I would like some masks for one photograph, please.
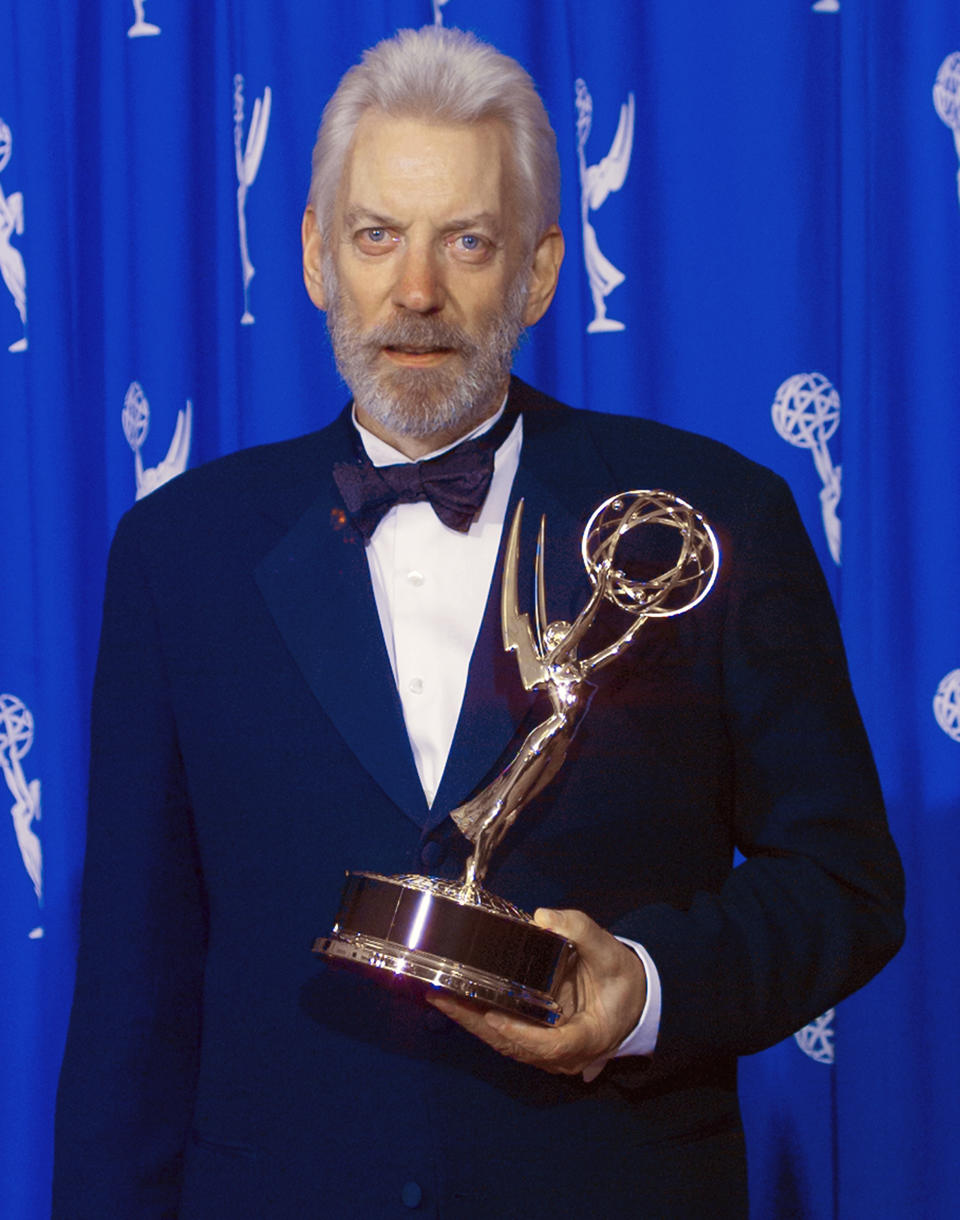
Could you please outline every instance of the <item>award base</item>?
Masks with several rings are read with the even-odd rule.
[[[546,1024],[555,1024],[563,1014],[555,996],[575,948],[562,937],[535,925],[528,916],[482,889],[473,897],[465,897],[459,883],[417,875],[390,877],[364,872],[348,872],[337,920],[330,935],[316,939],[312,951],[330,960],[406,978]]]

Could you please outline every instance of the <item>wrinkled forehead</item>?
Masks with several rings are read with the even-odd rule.
[[[503,122],[491,119],[469,124],[430,122],[420,118],[389,116],[378,110],[367,111],[359,121],[344,168],[338,200],[339,215],[366,211],[378,217],[404,220],[407,216],[426,215],[437,222],[474,214],[502,215],[508,206],[511,176],[509,134]]]

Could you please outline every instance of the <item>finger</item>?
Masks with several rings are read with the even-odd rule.
[[[522,1045],[523,1029],[518,1030],[498,1020],[486,1007],[442,993],[434,993],[427,996],[428,1002],[469,1032],[500,1053],[526,1062],[531,1051]]]
[[[521,1018],[514,1018],[481,1004],[458,998],[445,992],[429,993],[426,1000],[465,1029],[499,1050],[509,1047],[519,1051],[528,1050],[536,1055],[544,1050],[549,1050],[550,1042],[542,1038],[542,1033],[549,1033],[548,1029]]]
[[[596,934],[603,935],[603,930],[588,916],[582,911],[571,909],[561,909],[538,908],[534,914],[534,921],[538,926],[548,929],[578,945],[591,940]]]
[[[507,1048],[504,1052],[521,1061],[554,1073],[577,1074],[596,1059],[597,1054],[593,1024],[581,1014],[575,1015],[563,1026],[544,1027],[514,1018],[502,1013],[490,1012],[484,1020],[503,1040]]]
[[[434,993],[427,996],[430,1003],[499,1053],[550,1072],[571,1074],[581,1070],[596,1058],[595,1048],[591,1047],[586,1022],[575,1018],[567,1024],[549,1027],[470,1003],[442,993]]]
[[[484,1017],[487,1009],[479,1004],[457,998],[445,991],[427,992],[426,997],[427,1002],[468,1031],[480,1037],[489,1034],[489,1027],[484,1024]]]

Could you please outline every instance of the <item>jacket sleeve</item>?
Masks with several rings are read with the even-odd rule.
[[[57,1100],[53,1216],[59,1220],[101,1220],[105,1216],[168,1217],[177,1213],[184,1142],[191,1122],[199,1046],[200,998],[206,932],[204,897],[187,791],[161,652],[159,625],[130,515],[121,522],[111,552],[93,701],[88,823],[77,981]]]
[[[663,1008],[657,1046],[652,1061],[623,1069],[648,1079],[691,1062],[755,1052],[791,1034],[868,981],[896,951],[903,939],[903,878],[899,858],[888,831],[878,779],[849,680],[838,624],[820,566],[785,483],[774,477],[763,479],[724,560],[731,562],[722,645],[724,725],[734,760],[734,821],[731,838],[746,860],[731,870],[720,892],[698,892],[684,909],[663,904],[642,908],[612,929],[643,944],[655,960],[662,982]]]

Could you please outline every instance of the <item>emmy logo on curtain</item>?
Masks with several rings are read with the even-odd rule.
[[[245,147],[243,141],[244,109],[244,77],[237,73],[234,77],[234,140],[237,180],[237,203],[244,309],[241,319],[241,325],[252,325],[255,320],[249,306],[249,287],[255,271],[249,255],[245,212],[247,193],[257,176],[268,132],[272,95],[270,87],[265,87],[263,98],[255,99]]]
[[[608,154],[595,165],[587,165],[585,149],[592,125],[593,101],[584,79],[577,79],[575,83],[576,124],[581,200],[581,217],[584,260],[594,307],[594,316],[586,328],[588,333],[623,331],[624,323],[607,317],[606,297],[625,280],[625,275],[608,260],[600,250],[595,230],[589,220],[589,212],[598,210],[612,192],[620,191],[628,171],[632,152],[635,106],[633,92],[621,106],[618,126]]]
[[[960,669],[955,669],[946,675],[939,684],[933,703],[934,716],[940,728],[954,741],[960,742]]]
[[[796,1043],[805,1054],[816,1062],[828,1066],[833,1064],[835,1060],[834,1035],[832,1024],[835,1014],[835,1009],[831,1008],[815,1020],[796,1032],[794,1036]]]
[[[7,349],[11,352],[27,351],[26,324],[26,276],[24,260],[19,250],[12,245],[12,237],[22,235],[24,230],[23,196],[19,191],[6,196],[0,183],[0,273],[17,309],[24,332],[23,336],[10,343]],[[12,151],[12,135],[10,127],[0,117],[0,174],[10,162]]]
[[[15,834],[23,863],[34,889],[38,904],[42,905],[42,844],[32,825],[41,819],[41,787],[39,778],[27,782],[20,760],[30,751],[34,736],[34,723],[32,714],[19,698],[10,694],[0,694],[0,762],[7,785],[14,799],[11,809]],[[39,924],[28,933],[32,940],[43,937],[43,927]]]
[[[149,431],[150,415],[149,403],[139,382],[132,381],[126,393],[122,413],[122,425],[126,439],[135,455],[136,499],[139,500],[186,469],[191,444],[192,428],[192,404],[188,399],[184,409],[179,410],[173,437],[165,457],[156,467],[144,469],[140,450]]]
[[[839,395],[832,383],[824,375],[815,372],[796,374],[783,382],[776,393],[771,412],[773,424],[780,436],[794,446],[811,451],[815,467],[823,485],[820,495],[823,525],[832,559],[838,566],[841,561],[841,524],[836,511],[841,497],[842,467],[832,462],[827,443],[839,426],[841,405]]]
[[[938,116],[951,129],[958,158],[960,158],[960,52],[954,52],[945,58],[938,71],[933,90],[933,102]],[[957,173],[958,201],[960,199],[960,169]]]
[[[161,31],[160,27],[145,20],[145,0],[133,0],[134,15],[135,19],[133,24],[126,33],[129,38],[135,38],[160,35]]]

